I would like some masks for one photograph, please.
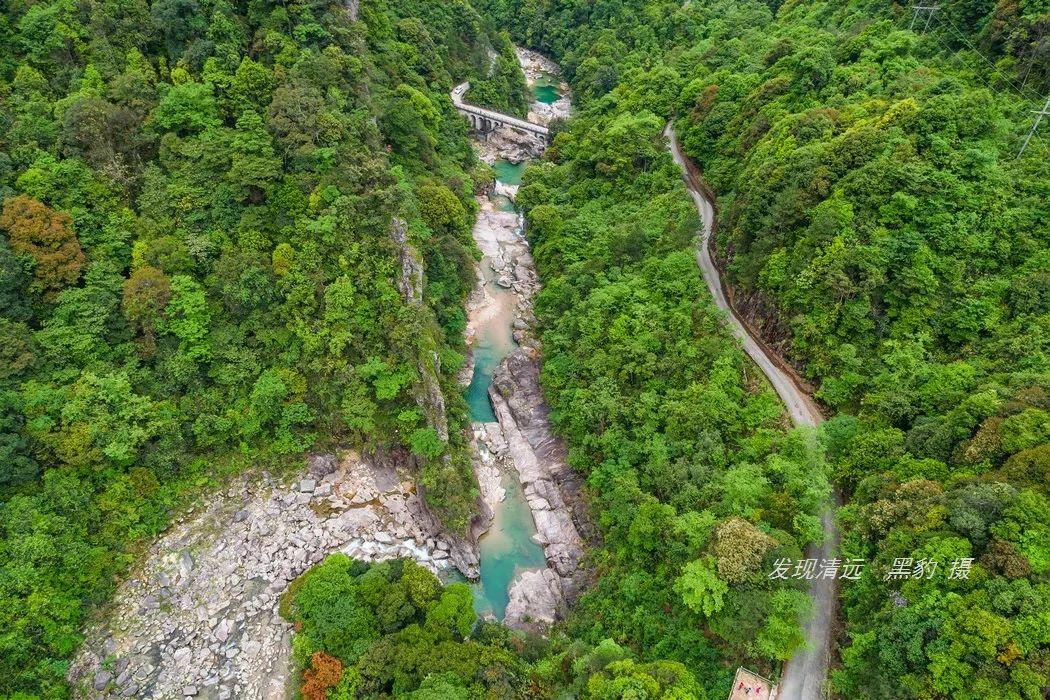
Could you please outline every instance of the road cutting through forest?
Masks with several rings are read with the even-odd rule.
[[[795,426],[817,427],[825,419],[812,397],[803,389],[782,360],[774,355],[747,327],[728,301],[717,266],[711,254],[709,245],[715,218],[714,204],[681,150],[673,126],[669,124],[665,131],[672,157],[682,171],[684,181],[701,217],[701,229],[696,251],[696,261],[717,307],[725,313],[727,326],[740,341],[744,350],[767,378],[785,405]],[[816,578],[810,581],[810,595],[813,605],[813,614],[803,623],[806,643],[785,665],[779,686],[778,700],[819,700],[824,697],[823,688],[827,678],[830,659],[830,645],[836,599],[835,579]],[[808,548],[806,556],[820,560],[832,558],[839,545],[839,535],[833,516],[837,496],[825,506],[821,516],[824,538],[823,544]]]

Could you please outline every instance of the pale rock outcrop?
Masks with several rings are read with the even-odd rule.
[[[538,381],[539,369],[537,361],[519,350],[506,357],[496,372],[490,391],[490,396],[511,456],[536,526],[538,542],[542,545],[549,564],[561,580],[563,597],[570,601],[575,598],[580,584],[583,541],[573,517],[572,503],[578,499],[583,480],[568,466],[563,442],[553,434],[548,418],[548,409],[541,394]]]
[[[280,597],[292,580],[335,550],[367,562],[407,556],[438,573],[457,566],[469,577],[478,573],[476,552],[469,544],[445,531],[417,493],[405,456],[386,454],[365,458],[348,452],[341,460],[332,455],[312,455],[308,469],[290,482],[278,483],[265,473],[243,477],[176,522],[153,546],[138,571],[122,583],[102,618],[88,627],[84,643],[68,674],[78,698],[131,697],[284,698],[291,628],[277,613]]]
[[[398,285],[403,297],[411,304],[417,305],[422,302],[423,289],[423,265],[418,251],[408,240],[408,226],[404,220],[393,217],[390,228],[390,237],[399,248],[399,256],[402,272]]]
[[[480,160],[491,165],[500,159],[516,164],[541,156],[545,146],[544,140],[539,136],[516,131],[507,127],[500,127],[483,135],[473,143],[476,154]]]
[[[479,538],[491,527],[495,509],[506,497],[506,490],[502,484],[502,473],[496,461],[502,456],[490,444],[488,426],[494,426],[498,432],[498,424],[476,422],[472,424],[473,432],[471,443],[472,449],[472,464],[479,487],[480,512],[471,523],[471,543],[477,543]]]
[[[512,628],[541,633],[565,612],[566,602],[563,592],[563,581],[552,569],[545,569],[537,571],[525,571],[511,585],[509,601],[504,622]]]

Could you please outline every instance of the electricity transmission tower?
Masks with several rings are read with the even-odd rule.
[[[1023,144],[1018,154],[1017,158],[1021,157],[1028,145],[1031,139],[1035,133],[1041,121],[1044,116],[1050,116],[1050,96],[1048,96],[1046,103],[1041,110],[1033,110],[1033,112],[1036,116],[1034,123]]]
[[[913,29],[919,17],[925,13],[926,19],[922,32],[924,33],[928,29],[936,11],[940,8],[935,2],[932,4],[917,4],[912,6],[914,12],[909,29]]]
[[[913,10],[913,14],[909,29],[913,30],[922,17],[925,20],[921,31],[924,35],[929,28],[939,7],[938,0],[917,0],[917,4],[911,6]],[[1018,153],[1017,158],[1020,158],[1027,148],[1031,140],[1035,135],[1043,117],[1050,116],[1050,96],[1048,96],[1046,103],[1041,110],[1034,110],[1035,120]],[[998,71],[989,59],[969,43],[959,30],[948,19],[948,22],[959,37],[998,74]],[[1024,100],[1023,85],[1019,91],[1011,81],[1010,85]],[[1024,80],[1027,81],[1027,72]]]

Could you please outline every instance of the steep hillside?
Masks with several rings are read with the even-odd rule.
[[[467,3],[355,2],[348,4],[160,0],[152,2],[7,2],[0,20],[0,455],[0,691],[62,695],[64,669],[88,604],[102,603],[143,542],[163,528],[173,510],[243,465],[272,466],[299,460],[304,450],[337,443],[410,449],[429,502],[453,528],[465,529],[476,495],[463,429],[468,417],[454,376],[462,361],[463,299],[472,286],[474,161],[463,124],[446,97],[454,81],[470,78],[495,107],[522,110],[525,87],[520,73],[489,68],[517,63],[508,38],[487,31]],[[404,266],[425,272],[413,289],[397,287]]]
[[[572,270],[566,285],[552,282],[547,387],[554,403],[582,395],[566,383],[559,343],[566,323],[584,328],[594,313],[571,292],[598,266],[658,253],[641,228],[626,229],[610,252],[593,250],[581,198],[623,195],[640,186],[652,188],[643,199],[621,203],[614,221],[627,223],[679,189],[669,178],[658,184],[668,160],[658,153],[659,125],[672,118],[686,148],[716,191],[720,208],[717,248],[740,308],[818,388],[817,396],[838,417],[828,423],[822,438],[848,504],[839,515],[846,528],[843,556],[866,560],[865,575],[843,586],[844,623],[835,687],[846,697],[1036,698],[1050,685],[1050,651],[1043,612],[1050,606],[1047,477],[1050,424],[1047,353],[1050,172],[1045,132],[1016,158],[1048,87],[1045,29],[1050,19],[1046,3],[940,3],[938,14],[909,31],[911,8],[880,2],[538,2],[482,1],[476,3],[522,41],[554,54],[566,68],[586,114],[602,115],[611,145],[579,123],[554,142],[554,168],[531,176],[542,272]],[[617,380],[640,337],[609,333],[589,340],[585,352],[619,359],[588,382],[591,394]],[[610,442],[608,422],[598,420],[597,436],[580,434],[575,411],[564,428],[579,452]],[[620,635],[645,655],[658,646],[642,630],[621,628]],[[649,431],[627,441],[635,453],[654,449]],[[747,517],[760,528],[769,504]],[[689,492],[690,479],[678,477],[675,493]],[[635,563],[632,584],[649,568]],[[592,173],[585,187],[573,173]],[[735,586],[721,576],[709,586]],[[694,476],[702,489],[710,476]],[[717,614],[707,624],[718,633]]]

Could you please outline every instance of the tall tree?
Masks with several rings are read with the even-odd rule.
[[[30,285],[43,294],[46,299],[53,299],[59,291],[77,282],[85,263],[85,256],[72,227],[72,219],[67,213],[54,211],[42,203],[23,194],[5,200],[0,218],[0,228],[7,230],[11,248],[14,252],[31,257],[34,263],[34,280]]]

